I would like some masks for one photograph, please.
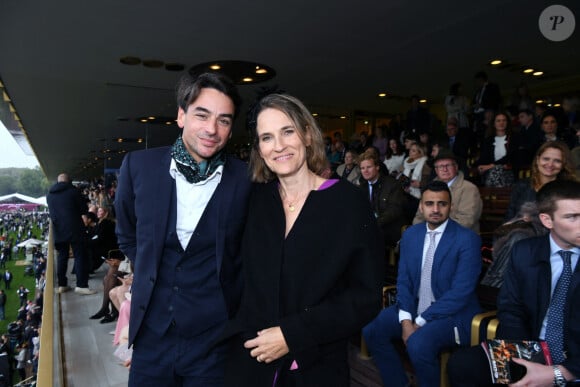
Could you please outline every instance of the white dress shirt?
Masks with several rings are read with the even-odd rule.
[[[196,228],[203,213],[208,203],[221,180],[223,166],[217,167],[216,171],[205,180],[197,183],[189,183],[176,167],[176,162],[172,158],[169,173],[176,182],[177,213],[176,220],[176,232],[181,246],[185,250],[193,233]]]

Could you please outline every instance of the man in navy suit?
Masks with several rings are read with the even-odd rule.
[[[206,73],[196,76],[185,74],[177,84],[178,126],[184,130],[173,146],[129,153],[125,158],[121,168],[115,202],[119,246],[134,264],[129,341],[134,346],[128,386],[221,386],[223,382],[223,365],[226,345],[216,345],[226,322],[237,310],[241,288],[239,248],[247,211],[247,200],[251,186],[247,175],[245,163],[226,156],[224,148],[231,135],[232,126],[240,101],[235,85],[222,75]]]
[[[432,181],[423,191],[419,207],[426,221],[412,226],[404,232],[401,242],[401,257],[398,271],[396,304],[383,310],[376,319],[363,329],[363,335],[373,358],[380,371],[384,384],[390,386],[406,386],[409,382],[402,363],[392,339],[403,339],[420,386],[439,386],[440,374],[439,353],[445,348],[468,343],[471,320],[480,310],[475,290],[481,267],[480,247],[481,243],[478,235],[448,218],[452,199],[447,183]]]
[[[540,219],[543,225],[551,231],[548,235],[521,240],[514,245],[508,267],[504,275],[504,281],[498,297],[498,315],[499,323],[497,338],[519,340],[547,340],[555,366],[542,365],[518,359],[512,360],[526,368],[526,376],[511,386],[564,386],[567,382],[580,378],[580,271],[578,263],[580,251],[580,182],[575,181],[557,180],[543,186],[537,194],[537,201]],[[483,386],[492,385],[489,364],[481,346],[477,346],[454,353],[447,364],[451,383],[455,386]],[[549,335],[551,320],[554,299],[561,277],[565,277],[566,255],[568,253],[568,284],[565,299],[560,301],[560,309],[562,325],[555,324],[559,330],[556,335]],[[560,338],[560,344],[550,339],[555,336]]]

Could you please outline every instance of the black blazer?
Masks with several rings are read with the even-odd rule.
[[[528,339],[537,340],[550,303],[551,283],[550,244],[548,235],[521,240],[515,245],[512,251],[511,257],[498,298],[498,317],[500,322],[497,337],[505,339]],[[580,264],[576,264],[569,290],[565,310],[564,343],[567,359],[561,364],[576,376],[580,375]]]

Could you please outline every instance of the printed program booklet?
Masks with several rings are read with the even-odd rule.
[[[502,384],[508,384],[513,383],[521,379],[525,374],[525,367],[524,367],[510,360],[513,358],[520,358],[542,364],[552,365],[552,361],[547,343],[543,341],[509,340],[493,339],[482,342],[482,346],[487,355],[489,361],[493,383]]]

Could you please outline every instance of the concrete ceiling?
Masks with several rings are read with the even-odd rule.
[[[205,1],[104,0],[89,2],[63,0],[54,2],[32,1],[0,1],[0,78],[25,130],[20,130],[5,106],[0,118],[17,139],[26,139],[50,180],[63,170],[79,177],[102,174],[104,162],[107,167],[118,168],[122,156],[115,153],[144,147],[145,143],[115,143],[114,138],[146,138],[148,147],[171,144],[179,133],[178,126],[137,122],[139,117],[175,117],[174,86],[181,73],[121,64],[119,58],[129,56],[184,64],[186,69],[199,63],[223,59],[255,61],[272,66],[278,75],[265,85],[277,85],[303,100],[312,110],[326,116],[341,115],[352,117],[355,111],[394,113],[407,111],[407,102],[401,99],[417,93],[436,104],[441,102],[452,82],[463,81],[466,95],[473,95],[473,73],[484,69],[508,96],[523,79],[527,80],[534,96],[558,96],[580,90],[580,39],[578,30],[564,42],[553,42],[543,37],[538,27],[539,14],[552,2],[542,1],[489,0],[484,2],[462,1],[347,0],[241,1],[223,0]],[[240,86],[245,101],[251,101],[262,84]],[[545,77],[535,78],[521,74],[521,66],[530,66],[545,72]],[[487,62],[497,56],[514,65],[499,69],[488,67]],[[236,141],[246,141],[243,117],[236,122]],[[557,1],[579,16],[580,4],[575,0]],[[381,90],[401,98],[381,99],[376,96]]]

